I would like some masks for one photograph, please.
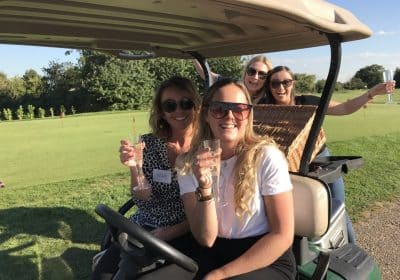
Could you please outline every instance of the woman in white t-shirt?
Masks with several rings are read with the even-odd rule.
[[[251,100],[246,88],[242,83],[229,79],[223,79],[215,83],[204,96],[199,121],[199,128],[192,141],[191,149],[177,160],[178,180],[186,214],[192,232],[199,243],[205,247],[200,261],[198,278],[213,279],[235,278],[239,279],[295,279],[295,262],[290,247],[293,241],[294,225],[292,186],[285,157],[270,138],[255,135],[252,126],[253,120]],[[220,181],[219,190],[223,194],[226,206],[217,205],[211,190],[210,165],[219,155],[221,159]],[[212,153],[207,149],[198,149],[204,139],[220,139],[220,153]]]

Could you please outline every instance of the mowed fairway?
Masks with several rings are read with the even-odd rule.
[[[118,151],[120,139],[126,138],[132,130],[132,120],[135,115],[136,130],[140,132],[148,131],[148,112],[120,112],[114,113],[86,114],[61,118],[25,121],[0,122],[0,180],[6,182],[7,187],[13,188],[81,178],[86,178],[119,172],[123,169],[119,161],[119,155]]]
[[[400,105],[377,104],[373,104],[350,115],[342,116],[326,116],[323,127],[327,133],[327,142],[345,141],[361,137],[376,136],[394,132],[400,132]]]
[[[137,131],[144,132],[148,130],[148,112],[116,112],[78,115],[44,120],[0,122],[0,180],[6,181],[6,187],[0,190],[0,279],[90,279],[91,259],[98,250],[104,230],[104,221],[94,213],[95,206],[101,202],[116,209],[129,198],[129,179],[127,169],[120,164],[118,156],[119,140],[128,136],[132,129],[132,116],[135,115]],[[362,168],[352,171],[345,176],[347,199],[347,207],[353,220],[357,220],[363,210],[368,209],[377,201],[387,201],[400,194],[400,160],[400,105],[386,105],[381,103],[369,105],[367,109],[363,109],[353,115],[340,117],[328,116],[325,121],[324,128],[327,134],[329,148],[334,155],[362,155],[366,164]]]

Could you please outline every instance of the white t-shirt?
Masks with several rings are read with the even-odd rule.
[[[227,160],[221,161],[220,184],[220,191],[227,203],[224,207],[217,207],[218,226],[219,224],[218,236],[226,238],[235,239],[260,235],[269,232],[269,227],[264,204],[263,196],[275,195],[292,189],[292,185],[288,171],[288,166],[287,161],[282,152],[276,147],[271,145],[263,148],[257,175],[255,187],[256,189],[251,205],[251,215],[246,215],[241,219],[235,215],[234,195],[233,182],[234,177],[232,173],[237,158],[235,156]],[[178,179],[181,195],[195,191],[198,186],[198,182],[193,173],[190,172],[184,175],[178,175]]]

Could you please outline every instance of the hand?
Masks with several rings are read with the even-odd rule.
[[[143,188],[133,187],[131,190],[131,194],[134,198],[139,199],[145,201],[149,200],[151,196],[152,188],[150,187]],[[145,183],[148,184],[147,182],[148,181],[144,179]]]
[[[120,143],[119,154],[120,152],[120,159],[121,163],[127,166],[129,166],[129,160],[130,162],[133,158],[134,154],[134,150],[130,145],[129,141],[125,140],[121,140]]]
[[[199,187],[205,189],[211,188],[212,183],[211,172],[211,168],[215,163],[216,160],[220,158],[221,149],[219,149],[219,152],[212,154],[208,148],[200,148],[195,155],[193,160],[192,167],[192,171],[199,183]]]
[[[131,167],[135,167],[137,164],[138,160],[142,160],[142,157],[141,159],[143,153],[137,149],[136,149],[132,147],[130,142],[126,140],[121,140],[120,143],[120,150],[119,148],[120,155],[120,159],[121,163],[127,166]],[[143,150],[145,146],[145,142],[141,142],[141,149]]]
[[[385,83],[381,83],[376,85],[369,90],[369,94],[367,94],[371,97],[373,97],[377,95],[383,95],[388,93],[392,93],[394,91],[396,82],[393,80],[394,81],[389,81]]]

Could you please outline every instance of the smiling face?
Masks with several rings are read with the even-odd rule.
[[[228,110],[226,115],[220,118],[216,118],[210,111],[210,108],[207,113],[206,119],[215,138],[220,139],[223,152],[227,149],[234,150],[239,142],[244,137],[248,123],[248,114],[245,114],[246,118],[242,120],[233,114],[232,110]],[[229,84],[217,90],[212,98],[210,102],[223,102],[219,104],[230,103],[238,103],[247,104],[249,103],[244,92],[237,86],[233,84]],[[235,104],[230,104],[230,106],[235,106]]]
[[[251,96],[256,95],[261,90],[264,85],[266,76],[269,70],[266,64],[261,61],[256,61],[248,66],[244,77],[244,83]]]
[[[281,105],[291,105],[292,103],[292,94],[294,82],[294,78],[288,71],[284,70],[283,70],[272,74],[272,75],[270,79],[269,85],[272,95],[275,100],[276,104]]]
[[[194,116],[194,106],[187,106],[189,100],[189,103],[191,99],[189,93],[184,90],[173,87],[166,87],[162,93],[161,100],[161,104],[170,103],[176,103],[176,109],[170,112],[163,111],[163,117],[170,126],[172,131],[177,130],[183,130],[191,128],[193,122]]]

